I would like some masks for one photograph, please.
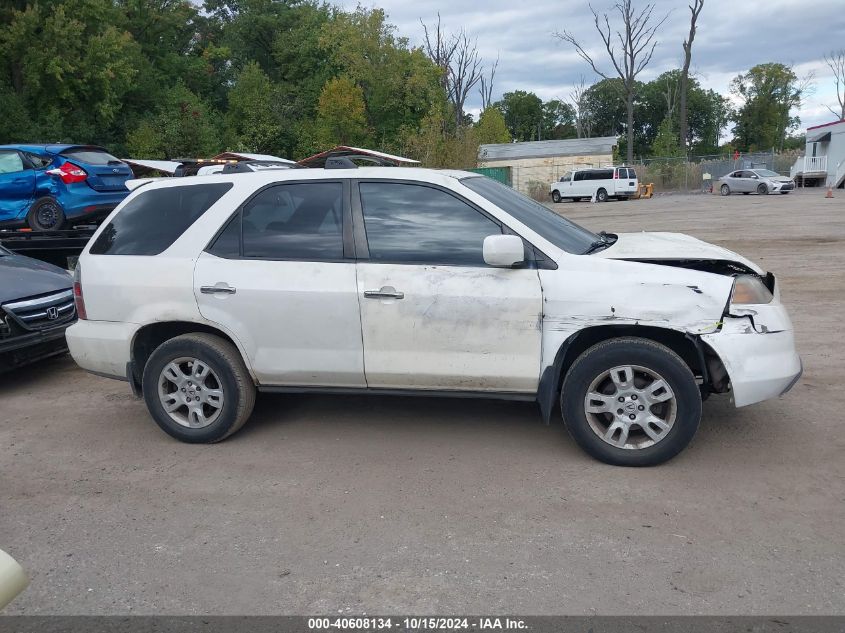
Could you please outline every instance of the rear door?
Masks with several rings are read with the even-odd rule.
[[[503,225],[453,192],[419,182],[361,181],[355,211],[358,264],[358,285],[367,385],[371,388],[392,388],[476,391],[536,392],[540,366],[542,295],[537,268],[531,266],[515,269],[491,268],[484,263],[482,253],[484,237],[502,233]]]
[[[365,387],[363,350],[349,207],[349,181],[308,181],[273,184],[259,191],[246,201],[195,264],[194,293],[202,316],[232,333],[242,344],[259,382],[266,385],[301,386]]]
[[[85,170],[88,175],[86,182],[93,189],[104,192],[126,191],[125,182],[133,177],[131,169],[127,164],[100,148],[77,147],[62,151],[61,156]]]
[[[0,149],[0,221],[15,220],[20,218],[25,214],[33,200],[35,189],[35,171],[20,152],[16,150]]]

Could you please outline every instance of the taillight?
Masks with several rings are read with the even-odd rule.
[[[72,163],[66,162],[59,167],[45,171],[48,174],[60,177],[65,184],[69,184],[83,182],[87,177],[87,173],[80,167]]]
[[[87,315],[81,282],[81,267],[78,262],[74,271],[73,284],[73,293],[76,310],[79,319],[83,320],[87,320]]]

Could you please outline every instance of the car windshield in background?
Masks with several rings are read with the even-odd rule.
[[[597,240],[599,236],[550,210],[545,206],[520,193],[508,186],[483,176],[464,177],[461,181],[463,185],[482,196],[564,251],[575,254],[582,254]]]
[[[770,178],[773,177],[778,177],[781,175],[776,172],[769,170],[764,169],[762,170],[756,170],[756,172],[759,176],[764,177]]]
[[[68,149],[61,153],[62,156],[92,165],[105,165],[122,162],[117,158],[110,154],[102,150],[87,148]]]

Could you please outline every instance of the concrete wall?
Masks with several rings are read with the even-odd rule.
[[[565,172],[574,168],[599,167],[612,165],[612,154],[604,155],[578,156],[569,156],[479,161],[479,167],[511,167],[512,187],[524,193],[529,193],[529,187],[532,180],[543,184],[547,193],[551,182],[558,180]]]

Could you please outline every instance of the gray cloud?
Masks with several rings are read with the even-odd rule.
[[[470,0],[425,0],[417,2],[398,0],[378,0],[375,4],[385,9],[399,33],[417,45],[423,40],[420,19],[431,25],[439,12],[445,27],[450,30],[464,29],[477,40],[480,52],[489,64],[500,56],[495,88],[497,95],[516,89],[534,91],[543,99],[567,96],[582,74],[590,81],[597,77],[569,46],[554,38],[553,31],[566,29],[576,34],[599,61],[606,58],[592,22],[592,15],[585,0],[535,0],[529,3],[510,0],[489,0],[483,3]],[[832,117],[823,104],[835,104],[832,78],[822,59],[824,52],[845,45],[845,12],[842,0],[769,0],[765,2],[729,0],[705,0],[693,51],[693,70],[703,85],[727,94],[730,79],[756,64],[775,61],[794,65],[799,74],[816,71],[816,90],[799,112],[804,126],[826,122]],[[647,81],[666,70],[679,67],[682,61],[682,42],[688,30],[689,10],[685,1],[655,0],[655,15],[671,14],[659,34],[653,61],[640,77]],[[600,13],[610,8],[613,0],[594,0],[593,5]],[[476,93],[467,105],[471,108],[479,108],[480,98]],[[354,8],[355,1],[345,1],[345,8]],[[610,74],[609,62],[599,65]]]

